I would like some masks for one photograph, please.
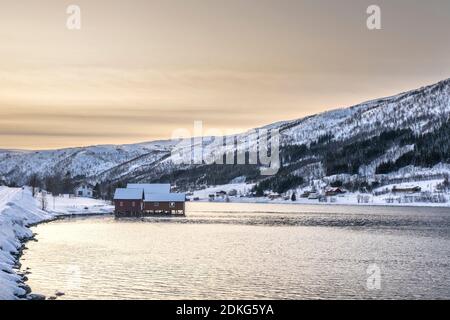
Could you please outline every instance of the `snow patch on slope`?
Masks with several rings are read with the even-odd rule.
[[[359,168],[359,175],[367,177],[373,177],[376,173],[377,167],[383,163],[391,162],[395,162],[397,160],[405,154],[414,150],[414,145],[406,145],[402,147],[394,147],[388,150],[384,155],[373,161],[368,165],[364,165]]]

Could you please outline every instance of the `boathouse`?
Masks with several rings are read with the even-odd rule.
[[[126,188],[118,188],[115,193],[114,200],[116,216],[138,216],[158,214],[177,215],[185,215],[185,207],[186,195],[183,193],[170,193],[171,188],[170,184],[128,184]]]
[[[142,213],[143,207],[143,195],[144,193],[143,189],[122,188],[118,188],[115,192],[114,198],[115,212],[116,215],[138,215]]]

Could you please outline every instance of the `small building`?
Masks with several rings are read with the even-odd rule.
[[[417,186],[404,186],[400,187],[394,186],[392,190],[393,193],[414,193],[421,192],[421,187]]]
[[[143,210],[143,197],[144,193],[143,189],[138,189],[118,188],[115,192],[114,199],[115,211],[116,215],[140,215]]]
[[[81,183],[74,189],[74,193],[76,197],[80,197],[91,198],[93,197],[93,191],[94,187],[91,184],[87,183]]]
[[[267,197],[271,200],[281,199],[279,198],[283,197],[279,194],[277,193],[270,193]]]
[[[162,194],[148,193],[144,193],[144,212],[150,213],[169,214],[178,214],[185,215],[185,205],[186,197],[184,193],[166,193]]]
[[[308,198],[311,193],[310,191],[305,191],[299,196],[302,198]]]
[[[227,194],[227,192],[222,190],[223,191],[220,191],[216,192],[215,196],[218,197],[225,197]]]
[[[347,192],[343,189],[338,187],[334,188],[329,188],[325,191],[325,195],[328,196],[336,196],[341,194],[345,194]]]
[[[115,193],[114,200],[116,216],[139,216],[155,214],[172,214],[185,215],[185,207],[186,195],[183,193],[170,193],[171,188],[170,184],[128,184],[126,188],[118,188]]]
[[[315,200],[319,199],[320,195],[319,194],[315,192],[311,192],[308,197],[309,200]]]

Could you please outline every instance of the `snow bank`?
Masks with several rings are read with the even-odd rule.
[[[67,195],[54,197],[50,195],[46,197],[48,211],[56,215],[72,215],[95,214],[112,214],[114,211],[114,206],[110,202],[99,200],[87,198],[72,198]]]
[[[112,207],[107,203],[99,200],[78,198],[57,198],[47,197],[47,208],[53,210],[44,211],[40,209],[42,202],[39,198],[33,198],[29,189],[0,187],[0,300],[10,300],[25,297],[29,292],[29,288],[23,284],[22,277],[15,272],[22,247],[22,241],[30,238],[34,235],[28,226],[50,220],[60,215],[75,214],[112,213]]]
[[[27,291],[22,283],[21,277],[14,272],[14,268],[17,264],[17,260],[22,246],[21,240],[32,237],[32,233],[28,226],[52,218],[51,214],[38,209],[38,203],[28,190],[13,188],[0,187],[0,299],[16,299],[19,297],[24,297],[27,293]]]

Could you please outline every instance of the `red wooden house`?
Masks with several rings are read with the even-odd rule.
[[[186,197],[184,193],[170,193],[170,184],[128,184],[126,188],[120,188],[116,189],[114,197],[115,211],[115,216],[138,216],[156,214],[176,214],[185,215],[185,205]]]

